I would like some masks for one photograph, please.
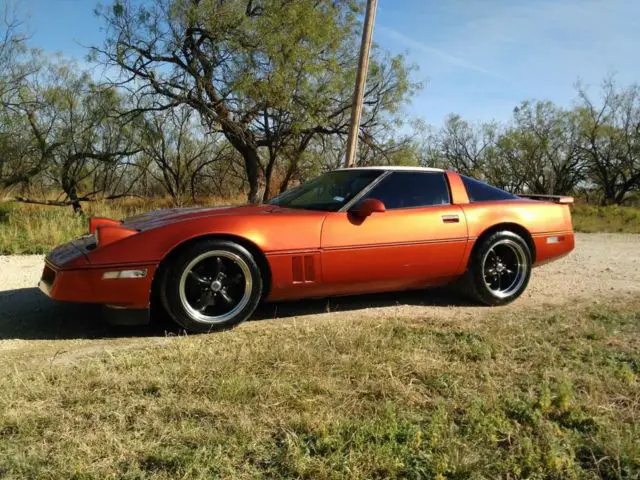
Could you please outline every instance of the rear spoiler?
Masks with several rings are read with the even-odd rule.
[[[535,194],[520,194],[517,196],[524,198],[561,204],[567,204],[569,205],[574,203],[574,198],[570,196],[553,195]]]

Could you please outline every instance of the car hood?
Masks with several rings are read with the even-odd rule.
[[[123,227],[143,231],[197,218],[204,218],[234,215],[252,215],[269,214],[273,212],[287,210],[273,205],[244,205],[238,206],[199,207],[193,208],[178,208],[158,210],[125,219],[121,222]]]

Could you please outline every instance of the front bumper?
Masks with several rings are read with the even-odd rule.
[[[82,251],[76,243],[72,242],[55,249],[47,256],[41,278],[38,285],[40,290],[49,297],[55,300],[84,303],[100,303],[122,308],[149,308],[151,284],[157,265],[92,265],[89,261],[86,253]],[[144,275],[134,277],[120,278],[116,273],[130,270],[143,271]]]
[[[52,290],[57,274],[55,270],[45,263],[45,266],[40,280],[38,283],[38,288],[45,294],[50,297],[52,297]]]

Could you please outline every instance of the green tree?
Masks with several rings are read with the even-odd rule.
[[[580,103],[575,112],[576,118],[581,131],[579,150],[584,159],[590,180],[602,193],[602,204],[622,204],[631,191],[640,189],[640,85],[634,84],[620,90],[611,79],[606,79],[602,86],[600,103],[598,104],[591,99],[585,89],[580,86],[578,91]]]
[[[498,134],[494,149],[489,150],[482,172],[489,182],[511,191],[524,191],[543,194],[570,194],[584,179],[584,163],[579,151],[579,130],[572,113],[557,107],[549,101],[534,102],[524,101],[514,109],[512,122]]]
[[[292,177],[304,152],[317,137],[324,135],[342,135],[346,133],[356,64],[358,29],[357,15],[362,4],[353,0],[158,0],[142,3],[131,0],[117,0],[100,10],[107,27],[107,38],[104,45],[94,50],[106,63],[121,68],[123,82],[133,84],[144,95],[163,97],[163,103],[154,108],[170,108],[181,104],[197,110],[210,131],[220,131],[242,157],[249,189],[248,200],[255,203],[269,195],[271,178],[280,158],[288,159],[285,178]],[[408,81],[408,70],[402,57],[389,58],[377,53],[372,58],[365,100],[366,110],[362,128],[377,122],[383,115],[396,111],[415,86]]]
[[[492,123],[472,124],[466,121],[456,114],[451,114],[446,118],[443,126],[435,137],[436,147],[432,152],[432,163],[445,168],[451,168],[464,175],[481,176],[485,166],[487,158],[495,144],[497,137],[498,124]]]
[[[527,172],[526,184],[529,190],[535,193],[558,194],[562,195],[571,193],[584,178],[584,163],[579,151],[579,129],[572,114],[555,106],[551,101],[530,102],[526,101],[514,110],[514,127]]]
[[[0,6],[0,190],[28,182],[31,178],[41,172],[44,167],[44,159],[40,156],[29,132],[29,124],[22,108],[20,93],[27,87],[32,78],[39,70],[38,54],[29,50],[26,43],[26,37],[10,1]]]
[[[42,202],[57,205],[72,205],[75,211],[81,210],[81,201],[87,201],[100,194],[112,198],[124,195],[134,182],[128,181],[132,163],[129,158],[140,150],[136,145],[136,132],[141,127],[136,125],[136,119],[127,119],[118,113],[125,109],[122,96],[112,88],[101,88],[95,85],[87,73],[79,73],[76,65],[61,61],[47,63],[30,81],[28,86],[19,91],[19,104],[15,107],[27,121],[34,157],[38,159],[44,179],[50,186],[62,192],[61,200]],[[38,200],[20,199],[24,201],[38,202]]]
[[[27,37],[24,31],[11,2],[6,2],[0,8],[0,105],[4,108],[11,106],[17,93],[32,71],[28,59],[28,49],[26,43]]]
[[[535,170],[530,161],[530,154],[537,151],[537,145],[529,134],[511,126],[504,129],[498,137],[493,153],[488,159],[483,168],[483,177],[488,183],[511,192],[521,192],[526,191]]]

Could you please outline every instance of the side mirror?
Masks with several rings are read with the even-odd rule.
[[[373,213],[382,213],[386,211],[386,208],[383,202],[377,199],[373,198],[368,198],[358,203],[351,209],[350,213],[359,218],[365,218],[369,216]]]

